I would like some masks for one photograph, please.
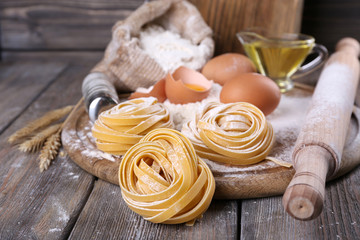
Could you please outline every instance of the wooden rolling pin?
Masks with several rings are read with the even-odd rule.
[[[358,59],[360,48],[358,41],[351,38],[344,38],[337,43],[336,52],[329,58],[320,75],[303,128],[301,130],[293,151],[292,159],[296,172],[283,197],[283,205],[286,211],[292,216],[297,219],[304,220],[310,220],[316,218],[322,211],[325,193],[325,185],[326,179],[336,174],[340,166],[342,154],[349,125],[359,78],[359,63]]]

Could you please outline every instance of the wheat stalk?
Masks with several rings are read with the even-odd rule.
[[[43,127],[45,127],[56,121],[57,121],[67,115],[73,108],[73,106],[67,106],[62,108],[50,111],[38,119],[35,120],[31,122],[24,127],[20,129],[13,134],[8,138],[8,143],[13,143],[19,140],[20,139],[28,136],[37,130]]]
[[[35,135],[28,140],[20,144],[19,149],[20,151],[25,152],[34,152],[39,150],[43,145],[47,138],[54,134],[55,133],[61,128],[62,124],[63,123],[59,123],[59,124],[52,125],[46,128]]]
[[[78,109],[81,104],[83,104],[83,98],[81,98],[78,102],[72,109],[70,113],[65,120],[61,125],[57,132],[52,135],[48,137],[43,147],[39,156],[39,166],[41,173],[45,170],[47,170],[50,165],[52,160],[54,160],[57,155],[62,144],[61,141],[61,133],[63,128],[68,122],[71,117],[74,113],[76,109]]]
[[[47,138],[44,147],[43,147],[39,156],[39,163],[40,171],[42,172],[45,170],[47,170],[52,160],[54,160],[58,153],[59,149],[61,146],[61,127],[56,133]]]

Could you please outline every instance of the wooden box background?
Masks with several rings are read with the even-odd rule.
[[[105,48],[111,37],[111,26],[118,20],[123,19],[145,1],[141,0],[59,0],[55,1],[43,0],[0,0],[0,37],[1,60],[13,60],[39,58],[48,58],[72,60],[85,59],[100,59]],[[360,0],[355,0],[273,0],[271,4],[283,4],[287,1],[291,1],[294,6],[300,7],[300,15],[294,19],[303,20],[298,23],[291,23],[294,28],[288,31],[299,31],[315,36],[317,42],[324,44],[332,52],[335,44],[341,37],[350,36],[360,40]],[[228,51],[239,51],[240,45],[230,32],[231,27],[218,27],[222,26],[231,26],[231,22],[221,22],[219,13],[213,8],[211,13],[210,8],[207,15],[205,10],[201,12],[214,27],[216,32],[214,37],[217,42],[216,54]],[[265,9],[261,8],[266,0],[247,1],[252,2],[253,6],[259,10],[255,11],[256,17],[266,23],[266,19],[264,15]],[[213,0],[205,0],[209,6],[214,2],[222,2]],[[196,4],[202,4],[203,0],[191,0]],[[281,15],[292,9],[282,8]],[[239,1],[237,6],[241,7],[243,1]],[[216,9],[221,11],[225,4]],[[292,4],[287,3],[287,7]],[[271,14],[276,16],[276,12]],[[223,0],[224,4],[228,1]]]

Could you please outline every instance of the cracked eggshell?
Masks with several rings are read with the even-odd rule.
[[[166,95],[170,102],[176,104],[183,104],[200,101],[204,99],[209,95],[212,85],[212,81],[210,81],[204,76],[200,73],[196,71],[189,68],[184,67],[180,67],[175,70],[173,74],[168,73],[166,77],[165,90]]]
[[[129,99],[132,99],[144,97],[149,97],[151,96],[157,98],[159,103],[160,102],[162,103],[166,100],[165,87],[165,79],[162,79],[156,83],[152,88],[150,92],[146,93],[141,92],[137,92],[137,91],[133,93],[129,96]]]

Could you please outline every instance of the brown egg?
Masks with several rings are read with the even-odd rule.
[[[183,104],[200,101],[206,98],[209,94],[212,86],[212,82],[207,79],[200,73],[194,70],[184,67],[180,67],[172,74],[167,74],[166,79],[165,89],[166,95],[170,102],[176,104]]]
[[[280,90],[274,81],[269,78],[257,73],[246,73],[238,76],[226,82],[222,89],[220,93],[220,100],[222,103],[243,102],[247,102],[252,104],[256,106],[266,115],[267,115],[274,111],[280,102],[281,94]]]
[[[206,63],[202,70],[202,74],[208,79],[213,81],[221,85],[223,85],[229,80],[234,78],[241,74],[249,72],[256,72],[255,66],[249,58],[244,55],[235,53],[226,53],[213,58]]]
[[[161,79],[161,80],[157,82],[149,93],[135,92],[130,95],[128,99],[131,99],[145,97],[150,97],[150,96],[154,97],[158,99],[158,102],[163,102],[166,100],[165,87],[165,79]]]

